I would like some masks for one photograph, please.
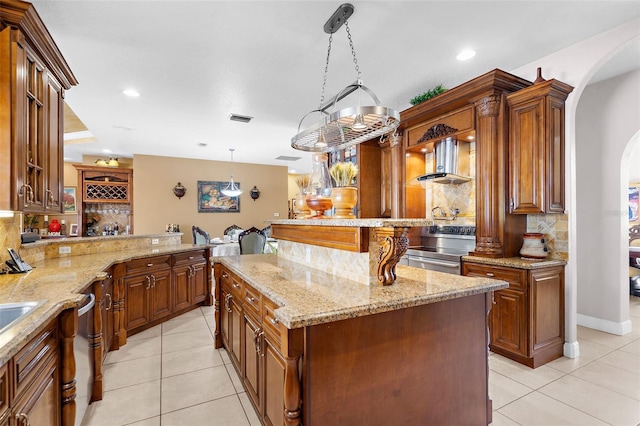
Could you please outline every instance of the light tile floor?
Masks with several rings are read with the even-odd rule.
[[[108,354],[104,368],[104,399],[89,406],[82,426],[110,425],[168,426],[173,425],[260,425],[259,421],[235,371],[225,351],[213,349],[213,307],[202,307],[129,338],[126,346]],[[633,332],[625,336],[617,336],[581,327],[577,328],[581,355],[577,359],[560,358],[534,370],[495,354],[490,355],[489,393],[493,401],[493,425],[640,425],[640,298],[631,297],[630,304]]]

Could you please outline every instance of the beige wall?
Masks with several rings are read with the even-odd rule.
[[[288,218],[288,185],[287,166],[271,166],[233,162],[234,180],[239,183],[244,192],[240,197],[240,213],[198,213],[197,202],[197,181],[228,181],[231,170],[231,163],[227,162],[142,155],[135,155],[133,160],[134,176],[134,234],[143,234],[164,232],[168,223],[180,224],[180,229],[184,234],[183,243],[192,243],[191,226],[196,225],[204,229],[213,237],[222,235],[225,228],[234,224],[246,229],[252,226],[260,228],[267,226],[267,220]],[[173,195],[172,188],[179,182],[188,189],[182,200]],[[261,192],[260,197],[255,201],[250,198],[249,191],[255,184]],[[275,218],[274,213],[280,214]]]

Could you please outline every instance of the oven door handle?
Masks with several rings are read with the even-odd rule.
[[[414,261],[423,264],[429,264],[447,267],[450,268],[457,268],[459,267],[459,263],[453,262],[441,261],[431,260],[427,260],[423,258],[419,258],[409,257],[409,261]]]
[[[80,317],[84,315],[91,309],[92,309],[95,303],[95,297],[93,293],[86,295],[86,299],[90,300],[85,304],[85,305],[78,309],[78,317]]]

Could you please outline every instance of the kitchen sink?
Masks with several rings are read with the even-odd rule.
[[[0,333],[4,332],[12,325],[44,302],[32,301],[27,302],[7,303],[0,304]]]

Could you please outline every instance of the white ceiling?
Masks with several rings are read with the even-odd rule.
[[[67,92],[66,101],[98,141],[65,146],[65,157],[80,162],[82,154],[109,156],[101,150],[110,149],[114,158],[142,154],[230,161],[229,148],[235,148],[234,161],[287,166],[301,173],[310,170],[310,154],[292,149],[290,145],[302,116],[319,105],[329,36],[322,30],[325,22],[341,3],[332,1],[34,1],[35,6],[80,83]],[[640,1],[354,1],[355,11],[349,22],[363,82],[378,95],[382,104],[400,111],[410,107],[409,100],[441,83],[448,89],[495,68],[508,71],[640,16]],[[325,97],[331,97],[356,78],[344,25],[334,36]],[[608,78],[640,67],[640,49],[638,44],[621,55],[597,79]],[[457,52],[469,46],[477,51],[475,58],[462,63],[455,59]],[[229,121],[231,112],[256,117],[248,124]],[[128,99],[121,90],[134,87],[142,96]],[[277,156],[301,156],[299,161],[276,160]],[[302,124],[310,125],[318,118],[313,116]],[[347,103],[356,103],[357,99],[349,97]]]

